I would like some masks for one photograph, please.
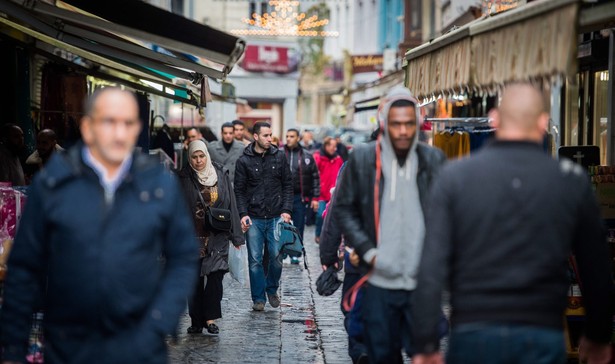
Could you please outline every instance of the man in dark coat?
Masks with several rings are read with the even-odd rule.
[[[448,349],[447,363],[566,363],[565,341],[563,329],[566,294],[570,284],[568,269],[569,258],[572,252],[577,263],[586,314],[584,322],[586,328],[579,347],[580,362],[595,363],[610,363],[613,318],[612,291],[613,287],[606,236],[598,205],[588,176],[582,167],[569,160],[555,160],[544,152],[541,146],[549,121],[542,92],[529,84],[510,84],[504,91],[498,110],[491,115],[497,128],[495,141],[471,157],[453,163],[443,168],[430,193],[425,242],[414,300],[414,311],[416,319],[414,363],[443,363],[443,357],[438,351],[438,309],[444,287],[451,292],[452,328]]]
[[[273,237],[277,221],[281,218],[286,222],[290,222],[293,205],[292,197],[293,187],[289,165],[284,152],[271,144],[271,126],[265,122],[257,122],[254,126],[254,135],[255,141],[246,147],[243,156],[237,161],[235,177],[235,191],[237,203],[243,229],[248,229],[247,238],[250,284],[254,311],[263,311],[266,302],[265,293],[272,308],[279,307],[280,299],[277,293],[282,269],[282,263],[279,242]],[[265,246],[269,253],[269,267],[266,277],[263,268],[263,253]]]
[[[228,172],[232,184],[234,182],[234,178],[237,160],[242,156],[245,146],[242,142],[235,140],[233,124],[229,122],[222,124],[221,131],[222,139],[217,141],[209,142],[208,145],[208,150],[213,161],[222,165],[225,172]]]
[[[318,201],[317,199],[320,195],[320,182],[319,171],[312,155],[303,148],[299,141],[299,131],[296,129],[288,129],[286,136],[286,144],[284,148],[290,167],[291,173],[293,177],[293,191],[294,195],[293,202],[293,222],[299,231],[302,238],[304,234],[305,220],[305,214],[309,206],[314,210],[318,210]]]
[[[37,300],[42,299],[45,316],[45,363],[167,363],[166,336],[174,333],[196,276],[197,245],[193,226],[178,181],[157,162],[145,155],[133,152],[141,128],[137,101],[132,93],[116,88],[105,88],[96,92],[87,103],[81,125],[84,144],[78,144],[65,153],[55,153],[42,171],[34,178],[9,261],[0,321],[2,329],[1,345],[4,361],[25,362],[32,313]]]
[[[393,88],[386,96],[379,115],[381,131],[377,141],[358,146],[352,152],[336,189],[334,216],[341,228],[347,243],[352,246],[364,265],[371,267],[361,304],[365,342],[371,363],[402,363],[402,347],[410,356],[413,352],[410,337],[412,329],[411,299],[416,283],[416,277],[425,228],[423,214],[427,193],[445,159],[442,152],[418,141],[420,114],[418,102],[406,88]]]

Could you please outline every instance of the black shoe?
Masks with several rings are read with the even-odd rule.
[[[187,329],[187,333],[192,334],[197,334],[202,333],[203,329],[202,327],[195,326],[191,326]]]
[[[214,323],[212,323],[207,325],[207,332],[210,334],[215,335],[219,334],[219,330],[218,326]]]

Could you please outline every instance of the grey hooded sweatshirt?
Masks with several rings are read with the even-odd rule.
[[[424,218],[417,184],[418,164],[418,157],[416,149],[418,141],[419,119],[419,111],[418,104],[408,89],[400,87],[392,89],[386,96],[386,103],[382,109],[380,118],[383,122],[383,129],[384,133],[381,138],[381,156],[382,174],[384,185],[380,207],[380,223],[377,249],[372,249],[363,256],[367,262],[377,255],[375,266],[369,279],[369,283],[381,288],[396,290],[413,290],[416,286],[416,277],[423,245],[425,230]],[[387,133],[388,117],[389,110],[393,102],[401,99],[410,101],[415,105],[417,125],[414,141],[404,163],[400,163],[395,153],[390,137]]]

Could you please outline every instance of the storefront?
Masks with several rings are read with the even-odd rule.
[[[587,168],[592,177],[610,236],[615,237],[615,225],[612,196],[615,191],[615,169],[609,166],[615,164],[614,140],[615,98],[613,83],[615,68],[615,9],[612,2],[603,1],[587,4],[571,0],[540,0],[488,17],[483,17],[419,47],[413,49],[406,54],[406,84],[425,104],[468,99],[474,114],[455,120],[461,123],[486,117],[489,108],[495,106],[505,84],[515,81],[529,81],[539,87],[547,100],[551,119],[548,132],[551,138],[551,147],[547,149],[554,157],[562,157],[564,152]],[[572,359],[578,355],[577,349],[584,312],[579,300],[580,290],[572,278],[566,317],[568,354]],[[610,238],[609,242],[615,255],[615,238]],[[493,99],[492,105],[485,107],[485,97]],[[482,109],[475,107],[482,104]]]
[[[210,93],[210,80],[222,80],[230,72],[245,48],[243,40],[160,9],[143,2],[134,0],[105,2],[104,6],[96,2],[69,0],[56,2],[56,6],[42,1],[23,2],[5,1],[0,4],[0,12],[6,16],[0,18],[0,45],[18,56],[19,63],[5,64],[12,76],[9,80],[18,92],[2,101],[13,116],[11,120],[18,123],[26,132],[28,143],[32,148],[36,131],[46,127],[56,131],[62,144],[68,147],[79,138],[77,123],[82,115],[82,102],[85,97],[99,87],[114,85],[135,91],[139,99],[144,129],[138,144],[145,151],[149,146],[150,128],[163,112],[162,104],[168,113],[169,104],[176,103],[186,107],[186,124],[202,121],[198,117],[207,115],[207,103],[228,101],[235,106],[235,100]],[[193,32],[194,36],[188,36],[175,28]],[[152,99],[154,99],[159,110],[152,109]],[[125,12],[115,12],[119,5]],[[136,13],[144,15],[136,18],[130,15]],[[174,24],[171,28],[159,24]]]

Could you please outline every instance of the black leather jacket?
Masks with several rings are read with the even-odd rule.
[[[318,168],[311,153],[305,150],[302,146],[298,145],[295,149],[290,150],[287,146],[283,147],[289,163],[297,163],[299,160],[298,167],[291,168],[291,173],[293,174],[294,194],[301,193],[303,199],[307,202],[320,196],[320,178]],[[292,171],[296,168],[296,172]]]
[[[354,247],[361,258],[370,248],[376,248],[376,234],[374,212],[374,189],[376,173],[376,142],[371,142],[355,148],[351,154],[336,190],[335,208],[333,212],[335,220],[340,224],[347,245]],[[429,186],[430,186],[437,172],[446,159],[442,152],[423,143],[418,143],[417,148],[419,166],[417,181],[422,206],[424,211]],[[383,189],[384,177],[380,179],[380,199]]]
[[[243,217],[248,215],[254,218],[276,218],[282,213],[292,214],[293,206],[293,182],[289,166],[285,154],[276,147],[272,145],[263,155],[255,153],[254,142],[245,148],[244,153],[237,161],[236,166],[234,187],[239,215]]]

